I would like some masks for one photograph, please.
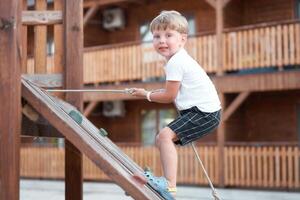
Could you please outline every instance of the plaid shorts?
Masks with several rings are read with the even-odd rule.
[[[200,111],[195,105],[194,107],[185,110],[179,111],[180,115],[180,116],[170,123],[167,126],[176,133],[178,140],[174,142],[177,144],[182,145],[182,146],[194,141],[207,134],[213,131],[219,124],[220,120],[221,110],[215,112],[209,113]]]

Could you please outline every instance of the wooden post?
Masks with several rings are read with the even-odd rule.
[[[20,36],[21,10],[22,3],[18,0],[1,0],[0,7],[0,88],[1,93],[0,104],[0,180],[0,199],[7,200],[19,200],[19,181],[20,139],[21,115],[21,84],[20,80],[21,70],[21,46],[20,42],[21,38]]]
[[[83,0],[77,0],[69,1],[65,0],[64,7],[64,27],[65,31],[64,40],[65,41],[64,48],[65,55],[64,59],[65,63],[65,71],[64,76],[65,84],[65,88],[76,88],[81,89],[83,82],[83,56],[82,52],[83,48]],[[82,187],[83,179],[83,170],[82,153],[72,144],[66,140],[65,145],[65,164],[66,162],[65,171],[66,187],[65,194],[66,200],[82,200],[83,196],[83,191]],[[66,96],[66,100],[75,106],[82,111],[83,106],[82,103],[82,93],[67,93]]]
[[[223,31],[224,27],[223,23],[223,0],[217,0],[216,3],[216,29],[217,47],[217,67],[218,65],[217,73],[218,75],[222,75],[223,73]]]
[[[217,132],[217,136],[218,154],[218,161],[219,161],[218,165],[219,187],[224,187],[225,185],[225,173],[224,168],[225,164],[224,151],[226,138],[225,131],[225,121],[221,120],[221,122],[218,128]],[[226,97],[224,93],[223,93],[219,95],[222,103],[222,110],[223,112],[226,106]]]

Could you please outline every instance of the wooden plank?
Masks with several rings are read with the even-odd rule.
[[[42,25],[38,25],[34,27],[34,72],[38,74],[46,74],[47,70],[47,27]],[[38,10],[46,10],[47,8],[47,1],[45,0],[39,0],[35,1],[35,9]]]
[[[46,11],[23,11],[22,14],[22,21],[23,25],[46,25],[61,24],[62,22],[62,11],[48,11],[44,10]]]
[[[300,78],[299,80],[300,72],[298,71],[281,71],[283,72],[269,73],[264,73],[241,75],[230,75],[215,77],[211,77],[219,92],[229,93],[238,92],[243,92],[247,91],[251,92],[258,91],[275,91],[285,89],[285,90],[292,89],[300,89]]]
[[[63,57],[64,55],[63,50],[64,52],[64,48],[63,43],[64,45],[63,36],[64,38],[63,31],[63,25],[61,24],[57,24],[55,25],[54,26],[54,67],[52,73],[63,73],[63,68],[64,62]],[[64,7],[63,0],[54,0],[54,10],[64,10]]]
[[[22,68],[21,72],[23,73],[27,73],[27,40],[28,30],[27,26],[23,25],[22,28],[22,32],[21,30],[22,34],[21,38],[22,44]],[[27,10],[27,0],[23,0],[22,3],[23,10]]]
[[[22,92],[22,96],[46,119],[58,130],[74,145],[100,168],[135,199],[150,199],[155,200],[161,199],[147,187],[141,187],[139,183],[134,180],[129,172],[115,159],[113,157],[105,148],[101,147],[97,141],[93,138],[85,131],[67,114],[63,112],[60,107],[53,103],[53,101],[43,94],[38,88],[34,87],[34,88],[29,85],[23,79]]]
[[[83,84],[83,15],[83,0],[76,0],[72,1],[65,1],[64,8],[64,42],[65,40],[64,47],[65,56],[64,59],[65,67],[64,72],[65,88],[75,88],[80,89]],[[65,192],[65,196],[66,200],[83,200],[83,171],[82,154],[78,148],[68,140],[65,140],[65,164],[66,162],[65,171],[65,185],[66,189]],[[82,94],[80,93],[66,93],[66,100],[73,105],[81,112],[83,108]]]
[[[6,27],[0,27],[0,89],[1,93],[0,104],[0,150],[0,199],[7,200],[19,200],[20,193],[19,192],[20,154],[20,137],[21,115],[21,92],[20,88],[21,62],[21,45],[17,42],[21,40],[21,18],[20,14],[22,9],[22,3],[18,0],[2,0],[0,4],[0,10],[1,16],[0,23],[5,22],[7,23]]]
[[[48,88],[54,88],[61,87],[63,86],[62,79],[62,74],[36,74],[32,75],[28,74],[23,74],[22,77],[26,79],[31,81],[33,83],[39,86],[39,87]]]
[[[300,44],[300,24],[296,24],[295,27],[295,42],[296,44]],[[299,66],[300,62],[300,47],[299,47],[300,45],[296,45],[295,48],[296,46],[296,62]]]
[[[100,7],[101,6],[106,6],[115,4],[128,3],[135,3],[140,4],[145,3],[145,0],[103,0],[99,1],[91,0],[85,0],[84,3],[84,8],[96,6],[96,5]]]

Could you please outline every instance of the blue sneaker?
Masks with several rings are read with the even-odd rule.
[[[173,189],[168,188],[168,183],[165,177],[156,177],[148,170],[144,172],[144,173],[148,181],[148,184],[161,195],[164,199],[169,200],[175,200],[175,199],[171,194],[170,192],[176,192],[176,188],[171,188]]]

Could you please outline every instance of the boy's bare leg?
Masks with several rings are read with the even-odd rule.
[[[163,171],[164,175],[169,182],[169,187],[176,187],[177,171],[177,151],[175,146],[173,142],[176,138],[176,134],[168,127],[166,127],[160,131],[156,138],[156,144],[159,149],[160,153],[160,157],[163,169]]]

